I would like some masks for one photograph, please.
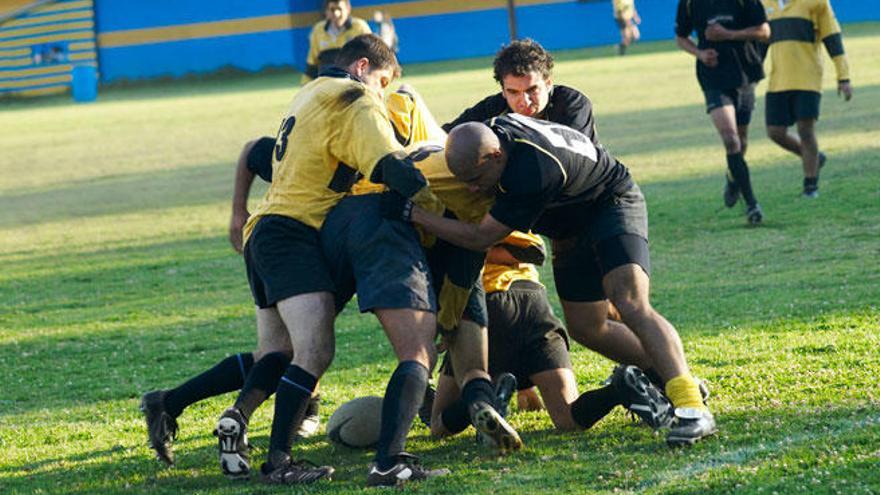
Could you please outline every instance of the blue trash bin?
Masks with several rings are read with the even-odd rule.
[[[98,84],[97,71],[94,66],[86,65],[76,65],[72,71],[72,93],[75,101],[81,103],[91,102],[95,100],[97,96]]]

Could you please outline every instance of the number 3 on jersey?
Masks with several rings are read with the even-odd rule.
[[[275,161],[280,162],[286,153],[288,142],[288,137],[294,126],[296,120],[295,116],[290,116],[283,121],[279,129],[275,147]]]

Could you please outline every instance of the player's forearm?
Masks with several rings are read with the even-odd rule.
[[[412,211],[412,221],[431,233],[446,241],[469,250],[480,252],[486,251],[494,244],[496,240],[483,235],[478,225],[465,223],[460,221],[442,217],[427,211],[417,206]]]
[[[255,175],[247,168],[246,155],[244,153],[236,168],[233,192],[232,207],[233,214],[238,213],[247,212],[247,205],[250,189],[254,180]]]
[[[682,50],[694,56],[697,56],[698,50],[697,46],[690,37],[686,37],[676,36],[676,42],[677,46]]]
[[[769,42],[771,31],[768,23],[763,23],[763,24],[739,30],[730,31],[730,39],[734,41],[754,41]]]

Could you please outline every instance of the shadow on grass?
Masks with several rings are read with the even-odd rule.
[[[474,444],[471,432],[437,443],[426,437],[423,426],[411,433],[408,449],[421,455],[427,467],[451,467],[452,475],[411,487],[408,491],[427,493],[484,493],[488,486],[496,493],[588,493],[624,490],[687,493],[705,493],[707,482],[724,492],[737,485],[754,483],[753,473],[765,474],[760,485],[774,485],[783,493],[801,484],[804,476],[831,482],[837,473],[847,473],[850,484],[875,482],[873,454],[880,434],[880,417],[870,404],[808,409],[764,409],[719,416],[720,435],[685,451],[670,449],[648,429],[627,427],[621,417],[612,419],[585,433],[557,434],[538,430],[524,431],[527,450],[504,458],[496,458]],[[268,489],[253,482],[228,482],[219,474],[215,449],[207,434],[190,441],[184,440],[177,445],[178,466],[166,470],[149,457],[147,446],[120,445],[109,449],[51,458],[8,468],[2,483],[9,492],[44,490],[61,493],[84,493],[129,491],[172,492],[209,490],[221,493],[260,492]],[[302,489],[310,492],[348,493],[363,490],[367,465],[372,456],[369,452],[335,447],[320,436],[294,445],[294,454],[321,464],[330,464],[338,469],[332,482]],[[260,449],[254,456],[254,466],[258,465],[268,441],[264,430],[253,441]]]

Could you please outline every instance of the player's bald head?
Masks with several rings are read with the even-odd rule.
[[[500,142],[496,134],[485,124],[477,122],[470,122],[456,126],[448,135],[446,146],[446,156],[448,167],[453,174],[459,177],[471,174],[475,168],[481,164],[483,157],[494,152],[500,148]]]

